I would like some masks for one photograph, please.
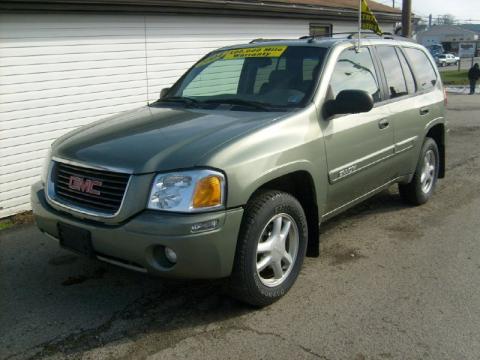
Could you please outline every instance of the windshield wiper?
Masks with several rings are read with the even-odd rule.
[[[187,105],[198,106],[199,102],[198,100],[192,98],[179,96],[173,96],[169,97],[166,97],[158,100],[158,102],[172,102],[183,103]]]
[[[251,107],[262,110],[271,110],[271,109],[273,105],[270,104],[253,101],[246,100],[233,98],[229,98],[225,99],[215,99],[205,100],[204,103],[208,103],[229,104],[243,106]]]

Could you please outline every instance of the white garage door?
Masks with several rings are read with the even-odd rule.
[[[298,20],[246,18],[167,16],[81,15],[2,14],[0,18],[0,218],[29,209],[29,187],[39,176],[44,156],[52,141],[66,132],[113,114],[143,105],[158,98],[161,88],[170,86],[191,64],[209,51],[224,45],[247,42],[254,38],[294,38],[308,33],[308,21]]]

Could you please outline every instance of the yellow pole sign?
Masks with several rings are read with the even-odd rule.
[[[370,30],[380,35],[383,33],[379,26],[379,25],[374,15],[368,6],[366,0],[361,0],[361,29]]]

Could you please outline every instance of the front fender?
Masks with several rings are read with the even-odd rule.
[[[227,177],[227,206],[231,208],[245,205],[253,193],[264,184],[277,178],[293,172],[304,171],[309,173],[314,183],[319,211],[323,210],[323,205],[326,199],[326,185],[327,173],[323,137],[318,121],[316,107],[313,105],[303,110],[285,117],[232,141],[218,149],[205,160],[205,165],[224,170]]]

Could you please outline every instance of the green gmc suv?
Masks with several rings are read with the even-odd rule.
[[[54,142],[44,167],[42,179],[32,187],[32,207],[40,230],[58,241],[61,246],[97,259],[138,271],[166,277],[189,278],[228,278],[228,288],[233,297],[257,306],[270,304],[286,293],[297,279],[305,256],[317,256],[319,251],[319,224],[397,182],[401,197],[410,204],[423,204],[432,196],[438,178],[444,177],[447,124],[444,115],[446,98],[434,61],[425,48],[411,42],[380,37],[362,39],[360,48],[354,39],[305,37],[297,40],[255,40],[249,44],[227,47],[211,52],[190,68],[171,88],[162,90],[159,100],[147,106],[82,127],[63,136]]]

